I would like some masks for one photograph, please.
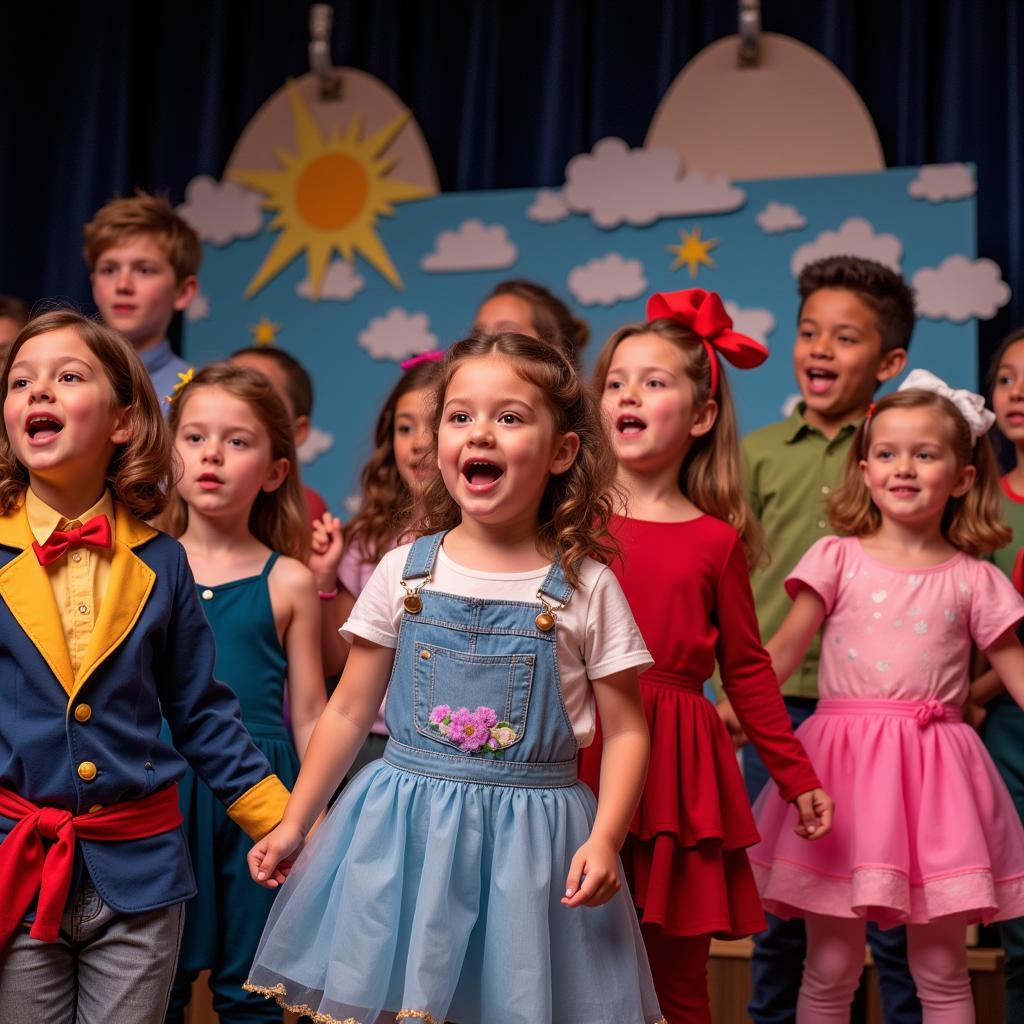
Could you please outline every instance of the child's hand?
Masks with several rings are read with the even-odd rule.
[[[602,905],[612,898],[620,888],[617,850],[604,840],[592,837],[577,850],[572,860],[566,882],[566,893],[560,902],[565,906],[570,907]]]
[[[968,699],[968,701],[963,708],[963,716],[965,722],[977,731],[980,731],[987,716],[987,708]]]
[[[737,716],[728,698],[724,697],[716,704],[716,709],[732,740],[735,750],[743,747],[748,741]]]
[[[292,863],[303,845],[304,836],[299,827],[282,822],[274,830],[257,842],[247,855],[247,861],[252,879],[259,884],[267,888],[274,889],[284,882],[291,869]]]
[[[313,522],[311,552],[307,565],[314,574],[318,589],[325,592],[333,591],[337,586],[337,574],[344,547],[342,524],[341,520],[326,511],[321,518]]]
[[[793,829],[797,835],[808,840],[819,840],[831,831],[834,811],[834,801],[823,789],[818,788],[798,796],[794,802],[800,817],[800,823]]]

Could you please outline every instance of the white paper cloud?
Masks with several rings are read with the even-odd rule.
[[[531,220],[541,223],[553,223],[561,220],[569,216],[570,211],[564,196],[559,192],[548,189],[540,189],[527,211],[527,217]]]
[[[313,462],[320,456],[331,450],[334,444],[334,436],[328,432],[312,425],[305,441],[297,448],[297,455],[300,462],[305,465]]]
[[[674,151],[662,148],[630,149],[622,139],[611,137],[600,140],[590,154],[580,154],[572,158],[566,166],[565,200],[574,212],[588,214],[596,225],[603,228],[613,228],[624,222],[634,226],[645,226],[663,217],[723,212],[739,208],[746,200],[746,192],[732,185],[724,174],[710,179],[697,170],[683,175],[680,159]]]
[[[222,247],[235,239],[251,237],[259,233],[263,226],[263,196],[232,181],[218,181],[207,175],[200,175],[190,180],[185,193],[185,202],[177,207],[177,212],[195,229],[201,240]]]
[[[365,279],[361,276],[352,263],[343,259],[335,259],[329,265],[321,281],[319,296],[320,300],[348,301],[365,288]],[[312,298],[312,286],[308,275],[296,287],[296,294],[305,298]]]
[[[800,214],[796,206],[777,202],[772,200],[757,215],[755,219],[762,231],[768,234],[777,234],[804,228],[807,222],[805,217]]]
[[[490,270],[507,268],[515,262],[517,255],[517,247],[508,237],[507,229],[501,225],[485,225],[478,219],[472,218],[463,222],[457,229],[441,231],[435,241],[435,249],[423,257],[420,264],[422,269],[429,272]]]
[[[767,346],[769,336],[777,325],[774,315],[770,310],[762,308],[742,308],[732,301],[728,301],[724,303],[726,312],[733,319],[733,329],[758,341]]]
[[[787,396],[782,405],[780,410],[783,417],[787,418],[794,412],[802,397],[798,392]]]
[[[210,314],[210,306],[209,297],[202,292],[197,290],[196,294],[184,311],[185,320],[189,323],[195,323],[207,318]]]
[[[908,194],[915,199],[924,199],[934,203],[957,200],[973,195],[976,190],[976,184],[970,167],[964,164],[922,165],[917,176],[908,185]]]
[[[609,306],[619,301],[635,298],[645,290],[647,285],[643,264],[638,259],[624,259],[619,253],[610,253],[603,257],[593,259],[571,271],[568,278],[568,288],[578,302],[584,305],[599,305]]]
[[[437,337],[429,331],[429,319],[426,313],[411,314],[399,307],[393,307],[385,316],[373,318],[367,327],[358,335],[358,344],[375,359],[399,362],[418,353],[439,347]]]
[[[991,319],[996,311],[1009,301],[1011,290],[1002,278],[999,266],[992,260],[983,258],[972,261],[964,255],[948,256],[937,268],[922,268],[915,273],[911,283],[915,293],[915,306],[918,314],[931,319],[945,319],[960,323],[972,317]]]
[[[856,256],[873,260],[884,265],[897,272],[901,270],[902,242],[894,235],[876,233],[873,225],[864,218],[856,217],[845,220],[838,230],[827,230],[820,233],[816,239],[797,248],[791,259],[791,272],[796,277],[806,264],[829,256],[840,255]]]

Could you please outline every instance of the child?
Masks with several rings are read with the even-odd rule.
[[[992,403],[999,432],[1011,453],[1010,470],[1000,480],[1002,491],[1002,514],[1013,534],[1009,543],[993,553],[994,562],[1011,580],[1021,565],[1020,555],[1024,548],[1024,329],[1017,329],[1003,341],[993,360]],[[982,738],[1013,798],[1019,816],[1024,818],[1024,712],[1005,691],[995,672],[990,670],[972,684],[971,697],[974,706],[983,708]],[[1024,1020],[1024,919],[1001,921],[999,927],[1000,939],[1006,955],[1003,969],[1006,995],[1005,1018],[1008,1022]]]
[[[388,687],[387,723],[391,737],[384,756],[353,780],[303,853],[275,905],[251,973],[251,987],[318,1019],[372,1023],[381,1011],[427,1022],[500,1020],[505,1024],[609,1021],[638,1024],[661,1020],[633,908],[620,890],[618,853],[642,786],[649,745],[635,674],[651,662],[612,572],[590,556],[604,557],[612,463],[594,406],[565,358],[535,338],[506,334],[458,342],[442,362],[436,414],[438,475],[428,490],[423,529],[439,531],[384,555],[344,627],[353,644],[341,683],[318,724],[283,825],[249,854],[253,878],[275,887],[358,749]],[[594,696],[606,730],[601,805],[576,778],[576,750],[592,738]]]
[[[276,347],[264,346],[240,349],[229,356],[229,362],[238,365],[251,367],[264,375],[270,381],[278,395],[284,403],[291,421],[295,448],[299,449],[309,436],[313,403],[313,388],[310,376],[301,363],[285,350]],[[316,490],[304,484],[303,489],[310,524],[321,521],[328,510],[326,502]],[[295,463],[292,472],[298,472],[298,467]]]
[[[217,642],[216,674],[240,699],[243,721],[278,776],[290,787],[298,776],[298,761],[326,701],[319,650],[320,610],[311,572],[302,562],[308,551],[309,531],[299,479],[291,472],[295,458],[290,417],[266,377],[254,370],[221,363],[206,367],[176,395],[169,421],[181,474],[166,517],[167,528],[184,546],[202,604]],[[274,896],[252,886],[245,863],[249,845],[203,783],[189,774],[181,786],[182,807],[200,894],[187,907],[185,929],[167,1022],[181,1021],[199,970],[209,969],[215,1009],[223,1020],[279,1020],[263,1000],[241,990]],[[286,679],[290,697],[292,741],[279,714]]]
[[[84,257],[89,270],[94,300],[105,323],[127,338],[144,364],[160,401],[172,394],[190,365],[174,354],[166,334],[175,313],[184,310],[196,295],[202,251],[197,233],[175,211],[166,199],[138,190],[132,198],[118,198],[103,206],[85,227]]]
[[[914,370],[897,393],[879,401],[856,435],[843,478],[828,507],[839,536],[818,540],[786,581],[793,608],[768,646],[779,679],[788,678],[823,622],[821,702],[797,733],[842,810],[831,835],[811,849],[788,839],[788,810],[772,787],[765,791],[756,811],[763,842],[750,853],[765,904],[777,914],[805,917],[809,944],[797,1012],[799,1024],[845,1020],[864,961],[865,920],[907,924],[908,960],[927,1022],[966,1024],[975,1020],[963,933],[967,923],[1011,918],[1024,912],[1024,832],[1007,791],[975,732],[962,721],[972,642],[983,650],[1018,702],[1024,701],[1024,655],[1013,629],[1024,613],[1024,603],[997,568],[974,557],[1004,545],[1009,532],[1000,521],[996,467],[986,433],[993,419],[980,396],[950,388],[926,371]]]
[[[331,618],[334,643],[341,649],[336,671],[342,668],[349,647],[337,634],[381,558],[399,543],[403,523],[418,520],[424,509],[417,508],[426,486],[437,470],[427,457],[433,444],[432,423],[434,392],[443,352],[431,351],[412,357],[402,363],[403,374],[383,403],[374,431],[374,451],[360,474],[362,501],[360,509],[346,529],[346,544],[339,565],[325,554],[322,563],[318,562],[318,587],[325,592],[332,586],[340,593],[325,609],[325,618]],[[383,705],[348,775],[353,776],[366,764],[382,756],[388,736]],[[331,541],[325,530],[318,531],[323,548]]]
[[[516,332],[540,339],[557,348],[568,357],[576,369],[580,369],[582,351],[590,337],[590,330],[586,321],[575,317],[563,301],[546,288],[532,281],[517,279],[510,279],[497,284],[478,309],[473,332],[481,335],[509,331]]]
[[[761,633],[771,637],[789,611],[782,583],[814,540],[831,532],[823,506],[838,480],[851,440],[879,385],[899,374],[905,365],[914,322],[913,295],[899,274],[871,260],[837,255],[810,264],[801,271],[798,283],[801,305],[792,361],[802,400],[788,419],[749,434],[743,441],[745,479],[752,507],[764,530],[770,561],[752,572],[751,581]],[[780,1024],[793,1018],[805,948],[803,921],[782,922],[769,914],[767,931],[756,937],[753,964],[753,998],[747,1010],[756,1024]],[[915,1024],[922,1018],[907,968],[903,929],[881,932],[872,926],[868,933],[876,963],[887,1024]],[[816,702],[819,642],[813,639],[801,664],[781,689],[794,728],[812,713]],[[769,779],[757,752],[749,747],[743,751],[744,779],[752,802]],[[718,708],[734,735],[740,731],[727,699]]]
[[[669,1022],[710,1022],[705,970],[712,933],[737,937],[764,929],[764,917],[744,849],[758,840],[729,736],[702,689],[717,659],[746,733],[755,740],[787,799],[796,803],[805,837],[819,839],[827,833],[832,808],[790,726],[767,655],[761,646],[748,577],[748,560],[757,560],[761,534],[742,491],[734,406],[719,356],[746,368],[758,365],[768,354],[762,345],[733,331],[717,294],[691,290],[651,296],[647,324],[623,327],[609,339],[598,358],[594,382],[619,466],[616,480],[627,497],[628,514],[613,519],[613,533],[623,552],[615,571],[656,662],[639,678],[652,740],[652,767],[623,852],[627,876],[640,916],[659,1001]],[[581,775],[597,792],[600,775],[600,742],[581,755]]]
[[[164,1018],[184,915],[184,904],[196,891],[181,823],[176,782],[186,770],[180,750],[236,820],[255,839],[278,822],[288,794],[241,723],[236,697],[213,677],[214,646],[181,544],[144,523],[161,512],[172,486],[171,444],[156,396],[140,361],[117,333],[71,311],[53,311],[31,321],[16,339],[0,384],[3,419],[0,446],[0,773],[0,1021],[94,1021],[158,1023]],[[170,723],[175,749],[160,740],[161,715]]]

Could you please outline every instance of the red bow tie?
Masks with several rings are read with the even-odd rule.
[[[79,527],[67,531],[55,530],[43,545],[33,541],[33,549],[41,565],[45,566],[61,558],[69,549],[83,544],[95,547],[107,548],[111,546],[112,536],[109,521],[105,515],[100,514],[95,516]]]

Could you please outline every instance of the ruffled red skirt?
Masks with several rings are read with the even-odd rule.
[[[681,936],[709,934],[735,939],[762,930],[767,926],[745,849],[759,840],[732,742],[716,711],[698,687],[691,688],[676,679],[661,681],[654,669],[640,677],[640,690],[651,735],[651,760],[645,788],[621,855],[629,884],[643,924],[659,926],[666,934]],[[598,791],[602,742],[599,723],[594,743],[580,754],[580,776],[594,791]]]

